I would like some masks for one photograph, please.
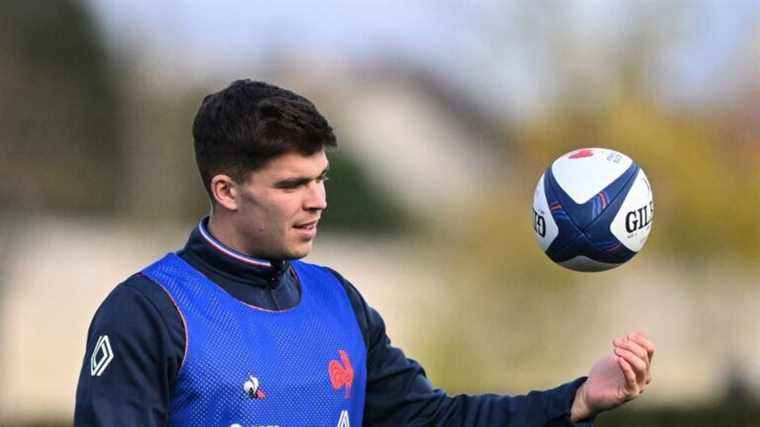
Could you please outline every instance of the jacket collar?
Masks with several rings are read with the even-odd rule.
[[[248,256],[225,245],[214,237],[208,229],[208,217],[204,217],[192,232],[185,247],[185,251],[189,252],[209,267],[220,273],[241,281],[259,283],[261,278],[270,281],[278,281],[289,267],[289,261],[273,261]]]

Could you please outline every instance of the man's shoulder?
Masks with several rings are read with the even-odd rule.
[[[183,255],[183,251],[177,252],[171,252],[154,260],[137,271],[115,287],[112,293],[131,293],[149,301],[160,309],[162,309],[174,306],[171,296],[165,287],[151,274],[151,270],[172,265],[178,262],[193,269],[197,268],[190,264]]]
[[[144,318],[146,314],[152,317],[157,315],[165,319],[176,316],[176,308],[167,293],[157,284],[140,272],[133,274],[123,281],[117,284],[101,304],[96,313],[95,320],[107,321],[111,319],[120,323],[129,324],[134,322],[121,322],[125,319],[133,320]]]
[[[135,293],[152,302],[162,302],[168,298],[168,296],[161,286],[140,271],[133,274],[121,283],[115,287],[114,291],[120,288],[124,288],[129,292]]]

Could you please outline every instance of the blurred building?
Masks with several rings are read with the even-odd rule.
[[[387,62],[380,60],[367,64],[332,65],[315,59],[290,62],[287,68],[277,67],[273,77],[288,87],[296,87],[311,95],[331,119],[341,139],[341,150],[351,153],[373,178],[415,211],[427,217],[440,215],[440,210],[467,206],[505,183],[511,169],[507,154],[509,147],[508,129],[499,127],[501,123],[481,109],[474,99],[480,94],[459,92],[432,74],[412,65],[395,63],[389,58]],[[316,69],[327,69],[329,73],[312,72]]]

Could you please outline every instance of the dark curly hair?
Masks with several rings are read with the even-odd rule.
[[[234,81],[229,87],[205,97],[194,119],[193,133],[196,162],[204,185],[211,198],[210,183],[214,176],[221,173],[226,174],[238,182],[243,182],[247,173],[261,168],[271,159],[289,152],[296,152],[306,155],[311,155],[327,147],[337,147],[337,141],[330,125],[309,100],[290,91],[263,82],[247,80]]]

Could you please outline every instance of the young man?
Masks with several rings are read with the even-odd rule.
[[[421,366],[390,344],[381,316],[365,302],[354,286],[332,269],[296,261],[310,253],[321,216],[327,205],[324,182],[329,168],[325,150],[337,144],[331,128],[311,102],[292,92],[263,83],[245,80],[205,98],[195,118],[193,131],[197,164],[212,205],[211,214],[193,230],[184,249],[168,255],[117,286],[98,309],[91,324],[76,397],[75,424],[79,426],[393,426],[420,425],[505,426],[588,426],[595,415],[640,395],[650,380],[650,367],[654,346],[640,332],[613,341],[614,352],[596,363],[588,376],[547,391],[532,392],[524,396],[449,396],[431,386]]]

